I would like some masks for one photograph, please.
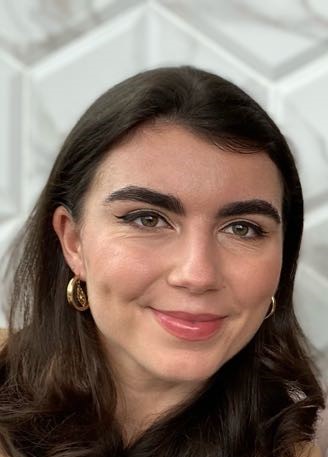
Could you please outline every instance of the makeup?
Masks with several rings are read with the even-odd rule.
[[[194,314],[179,312],[174,312],[162,311],[151,308],[154,316],[158,323],[169,333],[181,339],[192,341],[198,341],[207,340],[220,330],[224,322],[225,317],[212,314]]]

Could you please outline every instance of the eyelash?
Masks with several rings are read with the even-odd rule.
[[[121,220],[122,223],[134,225],[136,227],[142,230],[154,230],[162,228],[163,227],[150,227],[144,226],[141,224],[136,224],[135,221],[140,218],[145,217],[155,217],[162,220],[163,221],[169,226],[170,226],[169,222],[160,214],[156,212],[146,210],[148,211],[138,211],[126,214],[127,215],[120,216],[116,216],[117,219]]]
[[[141,224],[137,224],[135,221],[140,218],[145,217],[154,217],[164,222],[167,226],[171,226],[164,216],[156,212],[147,210],[140,211],[132,212],[122,216],[114,216],[118,219],[123,223],[132,225],[138,229],[143,230],[159,230],[163,228],[163,226],[157,227],[148,227]],[[246,227],[254,231],[254,235],[248,236],[241,236],[237,234],[230,233],[230,235],[238,237],[245,240],[252,240],[265,237],[268,233],[260,226],[247,221],[241,220],[237,220],[239,221],[231,222],[223,228],[227,229],[238,225]]]

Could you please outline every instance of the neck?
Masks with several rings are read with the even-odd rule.
[[[194,396],[199,389],[199,383],[179,383],[160,381],[133,376],[124,379],[134,380],[127,382],[122,380],[119,382],[118,399],[116,414],[118,421],[121,426],[124,440],[128,444],[134,441],[159,418],[180,405],[188,399]]]

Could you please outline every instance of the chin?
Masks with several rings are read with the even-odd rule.
[[[189,366],[185,363],[180,365],[180,367],[174,366],[170,366],[165,370],[162,369],[158,376],[167,381],[175,383],[194,383],[198,384],[203,383],[213,375],[220,367],[219,365],[213,366],[205,366],[200,364],[196,362]]]

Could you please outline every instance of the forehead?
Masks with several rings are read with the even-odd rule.
[[[99,191],[104,190],[111,191],[129,185],[137,185],[154,189],[159,191],[178,195],[183,200],[195,200],[208,204],[211,198],[230,200],[240,200],[250,198],[265,198],[280,207],[282,199],[282,185],[279,171],[267,154],[263,152],[244,152],[240,153],[231,151],[209,142],[180,126],[168,125],[161,125],[154,127],[143,127],[138,130],[126,140],[112,149],[99,167],[94,187]]]

